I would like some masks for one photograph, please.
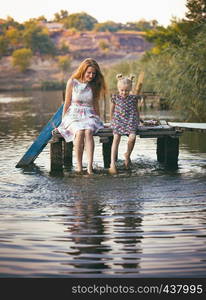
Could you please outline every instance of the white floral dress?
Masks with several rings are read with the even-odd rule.
[[[66,142],[70,142],[74,140],[75,134],[78,130],[91,129],[95,134],[99,129],[104,127],[103,123],[99,117],[94,110],[93,103],[93,95],[91,87],[86,83],[80,83],[77,79],[73,79],[73,83],[72,94],[71,104],[66,112],[63,117],[61,123],[57,129],[64,138]]]

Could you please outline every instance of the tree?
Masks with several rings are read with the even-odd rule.
[[[146,32],[145,38],[154,45],[154,48],[150,51],[157,54],[159,54],[160,53],[166,49],[171,46],[181,47],[187,44],[188,45],[192,43],[194,38],[198,33],[200,28],[193,22],[189,22],[184,20],[178,21],[174,18],[171,23],[168,27],[158,26],[155,28]]]
[[[121,29],[122,29],[122,24],[120,23],[116,23],[112,21],[108,21],[106,22],[100,23],[96,23],[94,26],[94,30],[98,32],[104,32],[106,31],[115,32]]]
[[[173,44],[163,50],[157,55],[150,52],[147,55],[146,59],[142,60],[145,71],[145,79],[144,86],[147,85],[163,97],[167,99],[170,106],[181,112],[181,116],[187,121],[200,122],[206,122],[206,97],[205,93],[206,77],[206,50],[205,46],[206,42],[206,23],[200,27],[198,34],[192,39],[192,42],[183,44],[179,47]]]
[[[69,15],[68,11],[66,10],[60,10],[60,13],[55,13],[54,16],[54,21],[57,22],[61,22],[65,20]]]
[[[58,57],[58,65],[60,69],[64,72],[66,72],[70,70],[71,64],[71,58],[67,56],[62,56]]]
[[[47,54],[54,55],[56,50],[55,45],[50,38],[48,34],[43,27],[39,25],[36,21],[32,20],[30,21],[25,22],[25,28],[23,32],[23,36],[24,44],[25,48],[29,48],[32,49],[33,53]]]
[[[5,34],[5,38],[9,41],[9,43],[12,48],[16,48],[20,46],[22,43],[22,38],[21,31],[14,27],[10,27],[6,32]]]
[[[206,23],[206,0],[187,0],[187,2],[186,7],[187,7],[189,11],[186,13],[186,17],[190,20],[194,22],[201,23]]]
[[[13,52],[12,57],[13,61],[13,65],[18,67],[19,68],[21,72],[23,72],[29,67],[31,60],[32,56],[32,52],[31,49],[23,48],[19,49],[18,49]]]
[[[107,52],[109,50],[109,46],[108,42],[103,39],[99,41],[99,47],[103,52]]]
[[[158,23],[159,22],[155,20],[149,21],[147,21],[143,19],[141,20],[140,20],[136,22],[127,22],[125,26],[125,29],[135,31],[147,31],[153,28],[157,27]]]
[[[8,50],[9,42],[3,35],[1,36],[0,37],[0,57],[5,55],[6,53],[7,55]]]
[[[87,30],[92,30],[97,22],[97,20],[91,16],[86,13],[82,12],[83,13],[75,13],[70,15],[64,20],[64,24],[67,29],[70,28],[75,28],[80,31]]]

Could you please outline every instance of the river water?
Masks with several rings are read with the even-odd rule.
[[[23,169],[14,167],[61,103],[63,95],[59,92],[16,92],[0,94],[0,162],[1,166],[0,181],[0,277],[7,277],[149,277],[206,277],[206,149],[205,134],[197,133],[184,133],[180,140],[179,166],[177,170],[169,170],[158,164],[156,158],[156,139],[142,139],[138,138],[132,155],[133,167],[130,172],[123,170],[123,155],[126,144],[126,137],[121,142],[118,162],[120,170],[119,175],[111,176],[104,170],[99,139],[95,136],[95,168],[96,172],[94,176],[78,176],[72,171],[65,171],[63,176],[54,176],[50,173],[49,146],[47,146],[35,161],[35,165]],[[153,110],[142,113],[143,117],[157,117],[170,120],[174,118],[171,112]]]

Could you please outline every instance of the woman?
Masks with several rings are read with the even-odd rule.
[[[79,66],[68,81],[66,88],[65,101],[63,111],[62,121],[60,125],[57,129],[67,142],[74,141],[74,149],[77,162],[76,172],[81,173],[83,168],[82,162],[84,147],[85,145],[87,156],[87,170],[88,174],[93,174],[93,168],[94,142],[93,136],[99,129],[104,127],[102,121],[100,120],[99,103],[100,96],[105,93],[106,90],[104,77],[97,62],[90,58],[86,58]]]

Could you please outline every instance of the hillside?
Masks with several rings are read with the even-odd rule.
[[[144,52],[150,48],[150,44],[144,40],[144,33],[138,32],[115,32],[117,33],[103,32],[95,33],[90,31],[86,32],[78,32],[66,30],[62,28],[56,27],[54,23],[49,29],[49,34],[56,46],[66,45],[68,48],[68,55],[72,58],[71,69],[71,73],[81,61],[87,57],[91,57],[97,60],[101,67],[106,67],[124,60],[138,59]],[[26,72],[22,73],[12,66],[12,61],[11,57],[4,57],[1,59],[0,70],[0,90],[40,89],[43,82],[60,82],[63,78],[63,74],[59,68],[55,58],[48,57],[34,56],[30,67]],[[64,76],[68,77],[69,73]]]

